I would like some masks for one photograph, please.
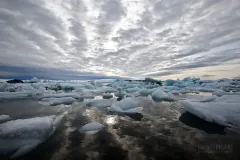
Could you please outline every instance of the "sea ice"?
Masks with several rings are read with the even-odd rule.
[[[152,93],[152,99],[157,102],[164,101],[173,101],[174,100],[172,96],[173,95],[168,94],[161,89],[158,89]]]
[[[109,93],[103,93],[102,95],[103,99],[108,99],[113,98],[113,95]]]
[[[10,116],[6,115],[0,115],[0,123],[6,121],[10,120],[12,118]]]
[[[2,154],[13,153],[10,158],[16,158],[25,154],[31,151],[53,134],[57,127],[63,117],[62,115],[60,116],[53,116],[41,117],[26,119],[22,119],[9,121],[2,124],[0,124],[0,153]]]
[[[146,97],[150,94],[148,89],[140,89],[138,92],[140,95]]]
[[[95,122],[91,122],[93,123],[89,123],[81,127],[79,130],[81,132],[90,134],[94,134],[98,132],[104,128],[104,125],[100,124],[102,123]]]
[[[87,103],[87,106],[99,108],[104,108],[109,107],[114,103],[115,99],[99,99],[97,100],[93,100]]]
[[[209,122],[212,122],[217,123],[221,125],[231,127],[231,126],[235,126],[240,127],[240,103],[235,103],[215,102],[207,102],[203,103],[199,102],[194,102],[185,100],[182,103],[185,109],[189,112]]]
[[[111,111],[121,113],[138,113],[142,111],[143,109],[144,108],[140,106],[140,103],[139,103],[137,98],[127,97],[129,98],[126,98],[120,101],[113,104],[112,105],[109,109]]]
[[[61,98],[45,98],[38,102],[41,103],[39,104],[54,106],[62,104],[69,105],[76,101],[77,100],[71,97],[63,97]]]

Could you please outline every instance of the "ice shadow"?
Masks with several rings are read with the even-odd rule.
[[[179,118],[180,121],[188,126],[199,129],[200,130],[202,130],[209,134],[219,134],[223,135],[226,134],[224,130],[226,128],[223,126],[219,125],[215,123],[208,122],[188,112],[184,112]]]

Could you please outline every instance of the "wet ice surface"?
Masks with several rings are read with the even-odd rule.
[[[75,102],[71,105],[45,106],[40,104],[34,100],[25,100],[7,101],[0,104],[0,113],[10,116],[13,120],[54,115],[66,114],[62,122],[54,134],[42,144],[32,151],[17,159],[52,159],[54,160],[69,159],[134,159],[138,160],[145,159],[224,159],[238,159],[240,155],[238,152],[240,147],[240,139],[239,135],[233,132],[226,130],[221,126],[207,122],[189,113],[183,113],[184,109],[180,106],[179,102],[153,102],[150,97],[139,97],[143,109],[142,113],[132,114],[120,114],[111,112],[106,108],[88,107],[85,102]],[[90,122],[97,122],[103,124],[105,128],[94,134],[86,134],[79,132],[79,128]],[[0,159],[8,159],[7,155],[1,155]],[[100,96],[94,99],[101,99]]]

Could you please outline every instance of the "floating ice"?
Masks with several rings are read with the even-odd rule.
[[[161,89],[158,89],[152,93],[152,99],[157,102],[164,101],[173,101],[174,100],[172,96],[173,95],[168,94]]]
[[[33,77],[32,79],[27,82],[32,83],[37,83],[41,81],[36,77]]]
[[[113,98],[113,95],[109,93],[103,93],[102,95],[103,99],[108,99]]]
[[[138,91],[140,89],[137,87],[133,88],[129,88],[125,91],[128,93],[133,93]]]
[[[225,95],[239,95],[240,97],[240,92],[227,92],[221,90],[213,92],[213,95],[220,96],[218,97]]]
[[[221,102],[232,103],[240,103],[240,95],[223,95],[222,97],[218,97],[214,100],[217,102]]]
[[[114,103],[115,99],[99,99],[97,100],[93,100],[87,103],[87,106],[99,108],[104,108],[109,107]]]
[[[142,111],[143,109],[143,107],[140,107],[140,102],[139,104],[138,99],[130,97],[126,98],[118,102],[113,104],[109,109],[111,111],[121,113],[138,113]]]
[[[150,94],[148,89],[141,89],[137,92],[142,96],[145,96],[146,97]]]
[[[120,98],[123,99],[126,94],[127,93],[121,90],[123,89],[119,88],[117,89],[118,91],[119,92],[115,93],[115,96]]]
[[[208,102],[213,101],[218,97],[216,96],[202,96],[196,95],[198,96],[194,95],[189,95],[188,97],[187,95],[187,100],[194,102]]]
[[[63,117],[64,116],[49,116],[47,117],[41,117],[26,119],[22,119],[9,121],[2,124],[0,124],[0,153],[3,154],[13,153],[11,157],[12,158],[16,158],[25,154],[31,151],[53,134],[57,127]]]
[[[11,119],[8,115],[0,115],[0,122],[2,122],[7,121]]]
[[[104,125],[100,124],[102,123],[95,122],[91,122],[93,123],[89,123],[81,127],[79,130],[81,132],[90,134],[94,134],[98,132],[104,128]]]
[[[103,87],[103,83],[99,82],[96,82],[95,85],[97,87]]]
[[[235,126],[240,127],[240,103],[234,103],[214,102],[207,102],[203,103],[199,102],[183,101],[182,103],[185,109],[189,112],[195,115],[200,118],[205,120],[209,122],[212,122],[217,123],[221,125],[231,127],[231,126]]]
[[[44,105],[47,105],[54,106],[62,104],[69,105],[76,101],[77,100],[71,97],[64,97],[60,98],[45,98],[38,102]]]
[[[73,92],[69,93],[59,93],[55,94],[49,93],[51,94],[48,93],[43,95],[39,97],[39,99],[48,98],[58,98],[71,97],[75,99],[81,99],[82,97],[79,93]]]

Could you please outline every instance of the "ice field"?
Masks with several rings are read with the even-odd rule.
[[[11,84],[4,82],[0,83],[0,157],[7,158],[31,159],[31,157],[42,159],[72,159],[77,158],[88,159],[110,159],[116,156],[120,159],[128,158],[129,159],[147,159],[153,155],[161,157],[176,158],[184,158],[189,159],[194,158],[195,152],[206,153],[208,155],[206,159],[235,158],[240,155],[236,151],[240,143],[240,81],[236,79],[204,80],[189,77],[182,80],[167,80],[160,83],[152,79],[147,79],[143,81],[110,80],[88,81],[61,81],[32,79],[23,83]],[[215,145],[224,145],[231,144],[232,148],[228,150],[218,149],[205,150],[198,145],[204,146]],[[172,149],[175,154],[180,154],[176,157],[168,153],[168,149]]]

